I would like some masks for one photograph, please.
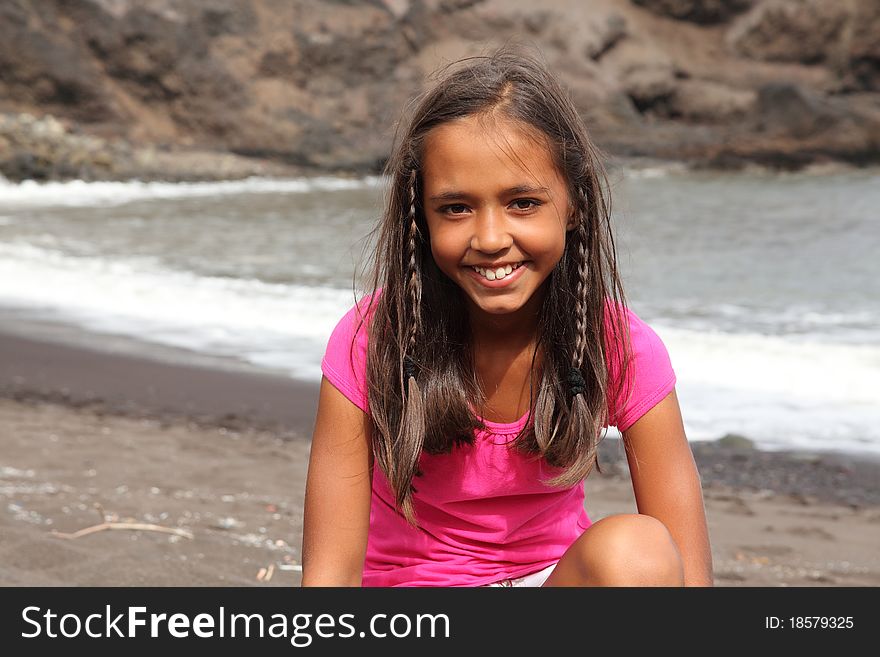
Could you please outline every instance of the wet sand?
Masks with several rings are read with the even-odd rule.
[[[318,387],[252,371],[198,367],[0,333],[0,585],[11,586],[298,586],[304,485]],[[876,459],[833,454],[775,453],[696,442],[693,450],[702,475],[717,586],[880,586],[880,465]],[[605,440],[600,456],[603,473],[593,472],[587,481],[587,512],[594,521],[611,514],[637,511],[625,463],[616,440]],[[73,538],[60,536],[103,524],[104,528]]]

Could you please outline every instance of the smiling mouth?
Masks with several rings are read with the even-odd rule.
[[[524,261],[513,264],[509,264],[503,267],[493,268],[484,268],[476,266],[471,266],[470,268],[489,281],[500,280],[505,278],[511,274],[524,264]]]

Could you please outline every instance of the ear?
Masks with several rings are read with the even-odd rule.
[[[570,231],[579,225],[578,219],[574,212],[569,215],[568,221],[566,225],[566,232]]]

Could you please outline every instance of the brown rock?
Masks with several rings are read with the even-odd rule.
[[[638,68],[628,72],[623,82],[623,88],[634,104],[637,110],[643,114],[648,113],[658,116],[669,117],[671,112],[670,107],[672,96],[676,93],[677,82],[671,68],[660,66],[649,66],[642,68]]]
[[[20,0],[0,3],[0,70],[4,71],[0,79],[0,97],[12,98],[18,107],[40,107],[44,110],[64,107],[68,115],[80,121],[108,119],[113,114],[110,102],[99,80],[101,74],[88,59],[82,57],[78,49],[57,26],[60,18],[52,3],[43,3],[38,9]]]
[[[863,1],[858,6],[858,12],[851,22],[851,32],[847,33],[848,38],[843,57],[845,68],[845,72],[852,87],[861,90],[880,91],[880,3]]]
[[[763,1],[653,0],[613,0],[585,4],[554,0],[539,4],[433,0],[377,0],[369,3],[293,0],[220,0],[207,4],[184,0],[81,0],[8,1],[0,4],[0,112],[57,116],[73,126],[67,136],[25,143],[6,135],[1,167],[19,178],[27,172],[37,176],[157,174],[152,159],[131,156],[142,146],[156,146],[170,178],[182,174],[167,158],[196,167],[191,175],[200,179],[228,171],[223,159],[204,155],[211,150],[313,170],[375,172],[388,155],[394,126],[409,99],[428,83],[428,73],[461,56],[484,54],[503,42],[532,39],[572,96],[599,144],[613,153],[704,162],[782,159],[800,164],[831,156],[863,162],[880,159],[875,131],[878,102],[870,91],[880,87],[880,3],[871,1],[769,0]],[[107,148],[69,140],[87,133],[99,138]],[[725,25],[717,21],[736,21],[729,31],[733,51],[724,46]],[[255,162],[238,157],[234,172],[249,170]],[[780,96],[771,87],[781,81],[796,85]],[[201,153],[195,160],[181,155],[181,149]],[[752,4],[755,9],[737,19],[733,15]],[[128,154],[113,145],[131,143]]]
[[[757,97],[756,91],[750,89],[746,90],[736,89],[720,83],[709,80],[700,80],[684,79],[678,81],[672,94],[668,101],[669,112],[672,117],[698,122],[721,123],[745,117],[752,109]]]
[[[591,60],[598,61],[603,55],[616,46],[618,42],[628,35],[626,19],[618,13],[612,13],[597,25],[592,25],[592,29],[588,34],[584,54]]]
[[[770,0],[758,5],[735,24],[728,33],[727,41],[736,52],[755,59],[813,64],[825,61],[839,46],[844,29],[853,13],[845,3],[822,0]]]
[[[754,4],[755,0],[632,0],[634,4],[641,6],[655,13],[677,19],[703,24],[711,24],[725,22],[733,16],[749,8]]]
[[[813,92],[789,83],[767,84],[759,90],[755,107],[755,124],[758,131],[798,138],[812,137],[836,126],[845,116],[844,111]]]
[[[828,65],[841,80],[837,91],[880,90],[880,4],[874,0],[853,0],[849,2],[837,2],[830,0],[769,0],[741,18],[731,29],[727,36],[728,43],[735,52],[754,59]]]

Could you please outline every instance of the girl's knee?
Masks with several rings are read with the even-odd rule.
[[[584,544],[585,570],[598,586],[683,586],[683,567],[679,551],[671,535],[663,523],[653,517],[642,514],[620,514],[597,521],[585,534],[591,534]]]

